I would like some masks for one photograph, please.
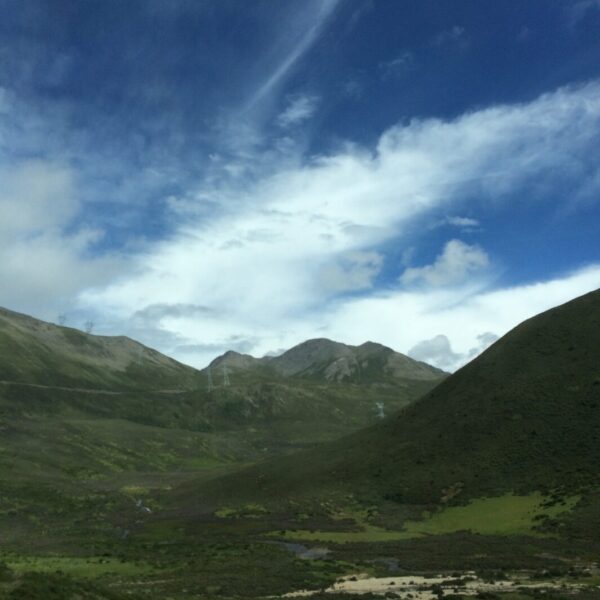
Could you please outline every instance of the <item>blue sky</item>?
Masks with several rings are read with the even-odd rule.
[[[600,286],[600,2],[596,0],[519,0],[514,2],[351,0],[192,0],[0,0],[0,279],[0,305],[54,321],[62,313],[73,327],[93,319],[97,333],[129,335],[198,367],[228,348],[259,355],[285,348],[310,337],[329,337],[354,344],[372,339],[448,369],[459,367],[524,318]]]

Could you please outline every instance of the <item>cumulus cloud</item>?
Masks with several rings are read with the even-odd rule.
[[[440,286],[460,284],[472,275],[486,268],[489,264],[489,259],[487,253],[477,245],[469,245],[459,240],[455,239],[447,242],[442,253],[438,256],[433,264],[420,267],[412,267],[405,270],[400,279],[403,284],[410,284],[416,282],[423,282],[431,286]]]
[[[451,345],[447,336],[440,334],[433,338],[419,342],[408,351],[408,356],[420,361],[439,367],[437,368],[452,370],[461,358],[461,355],[452,351]]]
[[[281,127],[286,128],[299,124],[311,118],[316,110],[318,103],[318,96],[300,95],[292,98],[284,111],[278,116],[277,121]]]
[[[368,339],[373,339],[407,354],[424,341],[435,341],[420,348],[428,351],[431,361],[443,368],[453,371],[475,357],[496,339],[526,319],[600,287],[600,263],[593,266],[549,280],[491,290],[468,286],[450,289],[430,289],[426,291],[389,291],[362,298],[354,298],[333,310],[329,315],[327,329],[320,334],[354,344],[359,344]],[[434,339],[441,335],[447,337],[448,345],[442,340]],[[425,358],[425,352],[419,354],[421,361]]]
[[[476,336],[476,345],[471,348],[465,353],[458,353],[453,351],[449,338],[445,335],[439,334],[430,339],[421,341],[411,348],[407,354],[414,359],[428,363],[444,370],[453,371],[469,360],[476,357],[493,343],[500,337],[492,332],[485,332]]]

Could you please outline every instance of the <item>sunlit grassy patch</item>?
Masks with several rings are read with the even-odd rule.
[[[255,518],[268,513],[268,509],[262,505],[254,503],[249,503],[237,508],[224,506],[215,511],[215,516],[222,518]]]
[[[5,560],[8,567],[16,573],[33,572],[49,573],[59,571],[65,574],[77,577],[94,578],[109,574],[121,576],[129,576],[151,573],[154,569],[150,565],[143,563],[124,562],[114,558],[96,557],[16,557]]]
[[[416,538],[428,535],[440,535],[463,531],[486,535],[541,535],[533,529],[535,525],[546,518],[554,518],[560,514],[571,510],[579,500],[578,496],[568,497],[563,503],[548,507],[543,505],[545,497],[538,492],[525,496],[510,494],[498,497],[476,499],[464,506],[449,507],[417,521],[406,521],[402,530],[394,531],[372,525],[366,521],[360,512],[352,515],[361,531],[310,531],[302,530],[285,532],[283,536],[294,539],[328,541],[336,543],[355,542],[382,542]]]
[[[137,485],[128,485],[121,488],[121,492],[129,496],[137,497],[146,496],[149,494],[149,490],[145,487]]]

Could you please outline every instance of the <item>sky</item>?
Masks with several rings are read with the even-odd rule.
[[[521,0],[483,3],[477,0],[0,0],[0,306],[81,329],[89,321],[101,335],[127,335],[188,364],[201,367],[228,349],[260,356],[279,352],[309,338],[324,337],[351,344],[375,341],[450,371],[459,368],[524,319],[600,287],[600,0]]]

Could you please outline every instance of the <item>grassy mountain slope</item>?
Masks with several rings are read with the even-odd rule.
[[[382,411],[392,411],[419,397],[437,383],[436,378],[402,379],[384,384],[332,383],[322,379],[284,376],[263,365],[258,369],[231,369],[229,385],[224,384],[215,368],[213,389],[207,389],[207,375],[170,359],[127,338],[95,336],[46,323],[2,309],[0,319],[0,481],[9,510],[35,500],[41,485],[53,496],[66,499],[81,488],[93,491],[99,484],[117,491],[128,482],[178,481],[194,476],[205,478],[216,470],[328,441],[379,420]]]
[[[0,531],[0,560],[5,559],[16,575],[4,586],[0,581],[0,595],[30,581],[26,570],[59,570],[74,576],[103,577],[129,591],[143,583],[146,594],[155,589],[154,578],[161,581],[158,597],[176,597],[170,589],[190,588],[190,559],[202,567],[193,570],[194,585],[205,593],[207,582],[232,584],[230,555],[236,562],[235,590],[246,591],[248,573],[264,570],[259,589],[286,591],[291,576],[296,587],[328,580],[342,572],[336,565],[321,573],[289,554],[287,550],[263,542],[239,545],[216,531],[204,537],[201,543],[188,543],[178,522],[155,521],[172,489],[190,479],[206,482],[220,474],[235,471],[250,462],[327,441],[380,420],[382,412],[392,412],[432,388],[445,374],[422,366],[427,376],[395,377],[390,373],[386,380],[329,380],[320,364],[302,373],[284,374],[252,358],[236,358],[229,368],[227,385],[218,365],[212,368],[213,386],[208,390],[208,374],[184,366],[125,338],[106,338],[44,323],[9,311],[0,312]],[[45,578],[40,578],[40,594],[46,593]],[[83,588],[76,588],[75,597],[84,597]],[[273,559],[279,566],[274,574],[270,568]],[[204,568],[207,560],[213,561],[209,570]],[[226,548],[225,555],[214,547]]]
[[[386,499],[401,503],[424,504],[498,494],[510,491],[545,490],[561,487],[573,490],[597,484],[600,479],[600,378],[598,363],[600,343],[600,295],[597,291],[542,314],[519,325],[471,363],[450,377],[421,399],[380,424],[337,441],[324,448],[273,461],[211,484],[212,497],[272,498],[323,496],[329,493],[352,493],[369,499]]]
[[[5,309],[0,309],[0,380],[41,385],[104,389],[188,389],[198,384],[200,378],[197,371],[123,336],[113,337],[91,335],[72,328],[58,326]]]

